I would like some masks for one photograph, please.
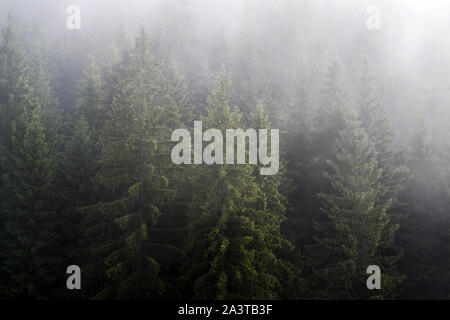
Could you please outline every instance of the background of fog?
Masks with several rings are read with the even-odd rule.
[[[173,57],[162,57],[177,60],[192,85],[193,79],[217,72],[219,67],[242,54],[241,49],[253,41],[263,58],[271,88],[275,95],[282,95],[292,77],[293,70],[306,67],[317,83],[323,80],[325,70],[330,59],[338,59],[344,64],[348,78],[357,77],[360,56],[366,55],[370,57],[379,82],[383,84],[387,109],[390,113],[395,126],[402,134],[397,135],[397,144],[410,135],[410,129],[418,114],[422,113],[430,117],[439,137],[439,130],[447,130],[449,96],[450,6],[448,1],[402,0],[390,1],[332,0],[284,0],[280,1],[260,0],[187,0],[183,1],[145,0],[76,0],[69,1],[43,0],[39,1],[19,0],[2,0],[0,4],[1,20],[5,20],[7,11],[14,10],[21,22],[28,26],[27,35],[45,43],[48,50],[65,50],[67,61],[53,62],[61,68],[67,68],[73,62],[72,74],[82,73],[79,63],[89,54],[108,55],[108,47],[123,33],[130,42],[137,28],[142,25],[148,30],[157,52],[160,39],[164,37],[165,52],[170,52]],[[71,3],[81,7],[82,21],[82,30],[71,31],[66,28],[67,8]],[[369,5],[378,5],[381,11],[381,30],[370,30],[365,26],[369,15],[366,11]],[[64,90],[75,86],[77,79],[66,79]],[[105,52],[88,52],[99,46],[89,46],[89,43],[100,43]],[[70,98],[64,103],[70,108]]]

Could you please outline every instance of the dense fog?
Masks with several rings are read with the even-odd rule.
[[[66,298],[150,299],[157,298],[192,299],[450,299],[450,128],[450,1],[444,0],[149,0],[1,0],[0,5],[0,87],[1,136],[0,147],[1,199],[10,199],[0,210],[3,259],[0,298],[56,298],[62,293]],[[215,166],[172,166],[170,159],[170,132],[181,127],[191,130],[196,119],[225,131],[224,122],[236,127],[280,129],[280,171],[275,177],[255,177],[250,165],[221,169]],[[64,289],[62,266],[76,264],[89,273],[82,294]],[[54,233],[23,240],[24,251],[16,254],[17,236],[33,226],[45,225]],[[382,293],[365,288],[367,265],[381,265]],[[32,260],[49,271],[37,282]],[[27,250],[41,238],[54,244]],[[33,136],[35,149],[26,154],[29,139]],[[38,104],[42,120],[30,116]],[[131,227],[127,223],[135,211],[137,222]],[[44,259],[39,257],[58,257],[58,262]],[[38,211],[47,213],[33,220]],[[124,106],[134,106],[128,115]],[[79,16],[68,7],[79,8]],[[26,189],[31,185],[45,190]],[[44,157],[35,160],[30,153]]]
[[[89,54],[99,54],[111,45],[118,33],[125,32],[130,42],[139,26],[145,26],[156,48],[164,38],[164,45],[185,69],[189,69],[189,77],[215,71],[211,64],[226,64],[251,42],[255,42],[267,66],[270,82],[280,91],[287,86],[290,75],[298,64],[307,64],[313,77],[320,81],[329,59],[337,58],[344,64],[349,77],[354,77],[358,70],[358,62],[364,54],[370,57],[377,77],[386,90],[387,106],[400,130],[408,130],[414,120],[412,115],[423,112],[430,116],[439,128],[446,129],[446,124],[443,116],[447,105],[450,38],[449,34],[450,24],[448,18],[450,6],[446,0],[431,1],[368,1],[354,0],[332,1],[323,0],[315,1],[267,1],[243,0],[221,1],[194,0],[178,1],[137,0],[129,1],[112,0],[80,1],[47,1],[5,0],[0,3],[3,21],[9,9],[15,11],[24,28],[33,29],[29,36],[38,36],[44,40],[49,51],[60,45],[80,59]],[[82,11],[82,28],[74,33],[66,29],[66,9],[73,4],[78,5]],[[371,14],[366,11],[372,4],[380,8],[381,30],[369,30],[365,25]],[[213,53],[219,45],[222,60]],[[61,45],[62,37],[67,42]]]

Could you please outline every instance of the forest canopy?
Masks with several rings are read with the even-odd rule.
[[[240,0],[88,1],[2,0],[0,10],[0,299],[209,299],[213,300],[326,299],[450,299],[450,89],[449,85],[450,55],[450,6],[447,1],[424,1]],[[76,265],[81,269],[81,290],[68,290],[66,268]],[[370,287],[368,270],[380,270],[380,283]]]

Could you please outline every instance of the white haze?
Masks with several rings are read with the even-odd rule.
[[[343,62],[349,77],[356,77],[355,60],[365,53],[372,58],[379,81],[385,86],[388,108],[398,129],[407,132],[414,120],[413,114],[424,111],[436,124],[437,130],[447,130],[447,124],[442,122],[443,115],[449,113],[450,93],[449,81],[450,59],[450,0],[387,0],[383,1],[349,0],[131,0],[41,0],[37,1],[21,0],[2,0],[0,4],[1,20],[5,19],[7,11],[12,9],[29,24],[30,16],[40,23],[41,33],[51,42],[52,38],[65,32],[66,8],[73,3],[82,9],[82,36],[98,41],[110,39],[122,26],[130,36],[140,26],[146,27],[152,36],[156,37],[165,24],[176,24],[180,16],[189,19],[193,44],[189,35],[181,46],[192,46],[191,51],[198,66],[198,72],[204,72],[200,63],[208,61],[207,51],[220,41],[236,44],[245,28],[251,33],[253,27],[262,41],[267,63],[272,66],[271,83],[282,89],[294,64],[300,61],[309,65],[319,82],[329,59],[336,57]],[[369,5],[377,5],[381,11],[381,30],[371,31],[366,28],[367,15],[366,10]]]

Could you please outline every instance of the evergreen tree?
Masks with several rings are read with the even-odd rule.
[[[143,299],[163,297],[164,285],[158,276],[159,266],[147,248],[149,228],[157,223],[157,219],[161,214],[160,208],[168,189],[168,180],[158,169],[162,160],[158,155],[158,143],[161,138],[161,128],[164,124],[159,122],[164,112],[161,68],[158,61],[151,55],[149,38],[142,29],[136,38],[135,46],[124,59],[117,70],[121,74],[112,90],[112,102],[101,138],[101,152],[99,158],[100,170],[97,176],[99,184],[108,191],[102,202],[84,209],[90,215],[100,215],[100,224],[95,224],[87,230],[88,234],[100,237],[99,242],[91,248],[92,252],[104,257],[105,273],[111,281],[96,297],[101,298]],[[102,231],[107,233],[104,238]]]
[[[27,46],[26,49],[28,53],[30,79],[29,80],[34,89],[33,94],[37,99],[42,108],[43,116],[43,123],[46,136],[53,153],[61,151],[63,142],[61,140],[62,123],[63,115],[59,103],[59,101],[52,87],[52,78],[49,69],[49,63],[45,55],[45,48],[43,44],[44,41],[42,35],[38,32],[32,33],[33,38]]]
[[[164,214],[160,216],[157,224],[150,228],[149,245],[153,255],[161,264],[160,277],[170,283],[168,295],[173,298],[180,298],[180,290],[175,288],[180,275],[183,258],[182,248],[188,233],[188,208],[192,195],[191,167],[174,165],[170,159],[173,145],[171,134],[175,130],[186,126],[192,122],[192,109],[189,102],[187,86],[184,79],[176,64],[172,63],[163,68],[164,79],[163,83],[165,95],[164,112],[161,116],[160,122],[165,124],[161,131],[161,137],[158,148],[158,155],[162,160],[159,166],[158,170],[168,178],[168,197],[162,207]]]
[[[0,119],[1,123],[0,127],[1,131],[0,137],[3,154],[5,154],[12,146],[11,138],[13,129],[13,119],[23,111],[27,103],[32,99],[33,91],[29,83],[29,72],[24,51],[19,46],[17,37],[16,26],[13,16],[9,13],[7,23],[2,30],[2,41],[0,49],[1,66],[0,73],[1,80],[0,85],[1,92],[0,97],[1,115]],[[4,167],[7,164],[2,163]]]
[[[344,108],[344,126],[333,149],[336,159],[327,161],[331,169],[324,174],[330,182],[333,192],[318,194],[321,201],[321,210],[325,217],[322,221],[317,221],[315,228],[319,233],[315,244],[309,246],[309,254],[307,258],[311,264],[312,280],[312,290],[317,298],[362,299],[367,298],[391,298],[401,277],[395,272],[394,265],[396,258],[395,251],[389,250],[392,245],[394,233],[399,226],[391,223],[387,211],[393,203],[390,199],[382,203],[378,201],[382,188],[380,180],[382,170],[378,165],[373,145],[369,140],[357,117],[357,113],[348,104]],[[382,291],[374,292],[367,289],[366,284],[367,275],[366,270],[369,265],[379,265],[382,271]]]
[[[432,135],[431,122],[423,114],[417,119],[408,154],[408,165],[414,177],[407,183],[405,191],[400,195],[403,203],[403,215],[399,232],[399,242],[404,249],[404,255],[399,263],[401,270],[407,275],[408,279],[402,287],[402,297],[412,299],[446,299],[450,290],[448,283],[449,275],[447,271],[449,263],[448,250],[450,223],[448,215],[450,204],[450,176],[446,170],[445,149],[439,147]]]
[[[371,74],[369,62],[366,57],[363,62],[362,71],[360,78],[360,92],[358,104],[361,120],[361,124],[367,133],[369,139],[373,142],[379,165],[383,170],[381,180],[384,188],[382,196],[383,200],[391,199],[395,202],[410,175],[402,153],[393,149],[394,132],[386,111],[384,105],[382,90],[376,86],[375,81]]]
[[[85,238],[85,230],[90,227],[86,224],[85,217],[78,209],[91,205],[97,201],[104,190],[95,187],[94,178],[100,168],[96,160],[100,152],[99,138],[101,134],[106,116],[104,105],[105,101],[105,91],[103,80],[94,58],[90,56],[90,64],[86,67],[78,86],[78,92],[79,98],[77,99],[74,112],[67,114],[63,129],[64,144],[61,151],[57,155],[57,187],[59,200],[62,205],[60,211],[65,220],[62,228],[64,237],[59,241],[66,250],[67,264],[83,265],[84,272],[82,297],[92,297],[96,281],[100,274],[105,274],[103,269],[94,267],[100,265],[84,248],[90,245],[90,239]],[[70,297],[79,297],[80,291],[65,292]]]
[[[78,115],[78,120],[74,115],[72,118],[70,132],[65,138],[64,148],[59,157],[57,177],[58,181],[57,185],[59,197],[64,206],[60,213],[64,219],[64,223],[62,226],[62,232],[63,236],[60,240],[60,245],[66,248],[67,265],[73,264],[86,266],[86,261],[91,261],[86,254],[85,246],[88,242],[85,237],[84,231],[86,227],[83,220],[83,216],[78,210],[94,203],[98,196],[98,190],[96,190],[93,180],[97,172],[98,167],[95,161],[96,155],[91,131],[87,122],[84,117]],[[78,297],[80,293],[85,297],[89,297],[90,289],[92,288],[90,278],[99,275],[95,271],[88,267],[83,267],[83,290],[80,292],[77,290],[66,292],[69,296]]]
[[[314,128],[314,143],[316,146],[316,153],[319,158],[324,159],[329,159],[332,154],[332,147],[335,143],[340,131],[343,127],[343,107],[354,103],[349,87],[345,78],[343,67],[337,60],[332,60],[328,68],[324,87],[320,93],[317,111],[315,115]]]
[[[272,261],[261,261],[267,265],[274,264],[275,266],[274,271],[281,286],[278,297],[284,299],[297,299],[305,297],[304,292],[306,288],[303,281],[299,267],[300,261],[293,244],[285,238],[281,231],[281,227],[285,220],[285,215],[287,200],[281,192],[282,174],[270,176],[262,176],[259,171],[261,166],[257,165],[254,171],[255,180],[258,185],[260,190],[257,202],[257,208],[263,211],[259,213],[265,218],[264,224],[267,238],[264,247],[266,251],[265,257],[271,257]],[[259,100],[256,106],[255,111],[252,115],[252,126],[255,130],[264,129],[270,130],[270,125],[263,101]],[[281,172],[284,169],[281,163]]]
[[[259,186],[254,173],[255,168],[250,165],[237,165],[215,164],[216,165],[196,167],[194,187],[196,191],[192,207],[192,223],[190,227],[190,237],[187,250],[186,280],[193,282],[193,297],[199,299],[275,299],[284,294],[277,276],[283,273],[289,278],[291,269],[285,264],[285,269],[280,271],[281,263],[275,255],[275,250],[283,245],[279,231],[279,226],[283,218],[280,213],[284,211],[280,194],[273,189],[277,187],[276,182],[260,181],[265,190]],[[224,130],[240,127],[241,115],[237,110],[232,112],[229,105],[229,91],[231,83],[224,70],[217,78],[215,87],[208,100],[208,114],[203,120],[204,126]],[[275,193],[270,195],[263,193],[270,190]]]
[[[283,193],[287,195],[289,202],[287,209],[287,221],[285,229],[290,238],[298,247],[301,251],[302,247],[308,242],[312,240],[312,220],[314,219],[317,208],[317,201],[313,183],[315,176],[315,167],[314,157],[317,157],[317,151],[313,143],[313,123],[316,104],[313,98],[313,88],[309,74],[306,71],[306,67],[301,67],[296,73],[292,81],[292,88],[289,93],[290,97],[287,102],[284,110],[281,133],[283,158],[286,159],[285,169],[282,186]]]
[[[3,200],[1,207],[2,231],[2,261],[1,268],[5,278],[2,277],[2,296],[21,298],[46,298],[54,294],[52,286],[58,277],[60,248],[54,246],[55,240],[58,239],[56,209],[54,194],[54,160],[45,133],[43,112],[40,104],[34,93],[27,60],[23,50],[19,45],[15,30],[15,23],[12,16],[8,16],[8,21],[2,32],[2,43],[0,47],[0,89],[2,93],[0,103],[1,123],[0,158],[2,179],[1,194]]]
[[[82,116],[85,120],[92,135],[93,139],[97,140],[100,135],[103,128],[106,117],[105,96],[105,91],[103,78],[94,56],[90,56],[89,63],[83,72],[83,76],[80,81],[78,87],[78,96],[76,106],[76,113],[78,117]]]
[[[31,105],[31,111],[27,108],[21,116],[19,121],[23,121],[25,131],[22,136],[15,129],[12,138],[13,151],[11,155],[15,163],[15,168],[3,176],[10,192],[6,212],[8,220],[6,227],[8,234],[6,243],[7,247],[4,257],[4,269],[10,276],[11,281],[4,288],[8,297],[25,298],[44,298],[51,295],[50,287],[58,277],[61,250],[53,245],[58,241],[57,223],[53,193],[53,174],[48,145],[45,140],[44,130],[42,124],[42,112],[39,105]]]
[[[302,222],[311,222],[311,218],[315,219],[320,204],[316,194],[322,192],[330,192],[331,190],[329,182],[322,173],[329,169],[327,161],[335,158],[333,150],[337,138],[344,125],[344,108],[354,108],[354,98],[350,91],[341,63],[336,60],[332,60],[327,70],[324,86],[318,94],[317,108],[314,109],[310,140],[312,147],[310,150],[307,178],[308,192],[309,197],[306,198],[305,204],[309,202],[311,206],[312,217],[308,219],[306,215]],[[306,210],[305,214],[308,214],[308,210]],[[309,230],[313,229],[312,225]]]

